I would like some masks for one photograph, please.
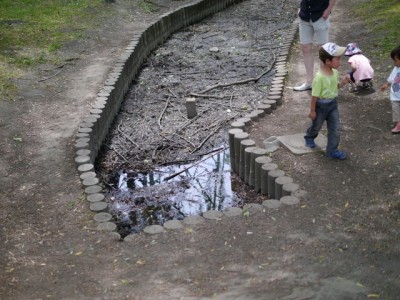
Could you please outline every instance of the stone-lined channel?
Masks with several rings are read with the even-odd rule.
[[[275,1],[251,0],[235,5],[208,19],[179,31],[152,53],[148,57],[130,89],[105,143],[104,151],[97,161],[98,173],[103,174],[102,181],[109,189],[105,196],[110,210],[113,214],[120,231],[124,234],[140,231],[142,227],[151,224],[161,224],[168,219],[180,219],[188,215],[199,214],[209,209],[221,210],[229,206],[241,206],[252,199],[241,199],[232,191],[228,153],[224,152],[209,159],[215,163],[219,160],[219,166],[208,169],[207,162],[196,163],[214,150],[217,145],[227,145],[228,130],[232,121],[243,117],[264,102],[270,90],[271,82],[276,74],[274,67],[281,45],[288,42],[288,32],[292,31],[297,4]],[[228,85],[205,93],[204,97],[196,96],[198,115],[193,121],[186,117],[185,98],[216,84]],[[189,166],[197,165],[189,169],[185,173],[165,182],[165,178]],[[246,79],[259,77],[260,73],[264,76],[244,84],[228,84]],[[189,190],[197,190],[197,196],[190,195]],[[176,161],[189,162],[188,164],[172,164]],[[162,198],[164,207],[156,207]],[[125,183],[118,180],[125,177]]]

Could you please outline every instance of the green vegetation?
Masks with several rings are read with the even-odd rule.
[[[55,63],[58,61],[57,56],[57,50],[61,48],[62,44],[68,41],[84,37],[86,29],[96,25],[93,20],[97,20],[100,18],[93,18],[94,15],[103,14],[107,13],[106,5],[104,0],[2,0],[0,12],[0,99],[14,99],[16,95],[17,91],[14,81],[27,69],[41,63]]]
[[[354,8],[357,16],[364,20],[368,28],[374,34],[371,37],[371,42],[376,50],[374,54],[378,56],[388,57],[389,54],[392,49],[400,44],[400,36],[399,32],[400,18],[400,1],[396,0],[368,0]]]
[[[138,8],[139,6],[143,11],[151,13],[152,12],[154,12],[155,8],[153,4],[149,2],[148,2],[145,0],[139,0],[138,4]]]

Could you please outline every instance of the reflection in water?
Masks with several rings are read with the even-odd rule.
[[[229,150],[226,149],[192,164],[164,167],[146,174],[136,174],[132,176],[126,173],[120,175],[118,183],[119,190],[110,192],[108,196],[110,203],[111,209],[120,221],[125,224],[129,223],[132,231],[139,231],[145,226],[153,224],[162,224],[166,221],[172,219],[182,219],[189,215],[199,215],[208,210],[222,210],[227,207],[238,206],[239,198],[232,192],[230,167]]]

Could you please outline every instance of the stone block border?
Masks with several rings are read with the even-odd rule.
[[[107,211],[107,205],[104,200],[105,197],[94,169],[94,164],[100,148],[108,133],[109,129],[132,82],[140,70],[142,64],[149,54],[168,38],[173,33],[187,26],[200,21],[206,17],[235,4],[243,2],[245,0],[199,0],[193,3],[182,6],[171,12],[166,13],[145,28],[134,33],[130,42],[115,63],[98,94],[92,106],[89,114],[79,126],[75,141],[75,147],[76,151],[75,162],[91,211],[96,212],[94,219],[97,223],[97,229],[119,235],[115,232],[116,226],[112,221],[112,217]],[[254,112],[257,120],[272,112],[278,106],[282,104],[282,97],[285,79],[287,75],[286,61],[297,30],[297,21],[287,36],[276,59],[275,76],[268,97]],[[164,232],[164,228],[152,227],[145,230],[150,232],[157,231]],[[168,230],[181,227],[175,222],[170,222]],[[200,217],[195,219],[189,218],[187,222],[205,219]],[[236,210],[235,214],[241,215]],[[297,202],[292,200],[288,202]]]

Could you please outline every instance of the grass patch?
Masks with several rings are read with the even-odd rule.
[[[373,34],[373,38],[371,39],[371,43],[374,48],[373,52],[377,56],[387,58],[391,50],[400,44],[399,26],[400,14],[400,1],[396,0],[367,0],[356,6],[354,9],[355,14],[364,21],[368,28]]]
[[[42,63],[56,63],[59,59],[56,52],[61,48],[63,43],[84,37],[86,29],[96,25],[96,20],[102,20],[98,17],[106,15],[109,10],[104,7],[108,4],[103,0],[2,0],[0,12],[0,60],[1,64],[0,87],[0,99],[14,99],[16,92],[15,80],[27,69]]]
[[[138,7],[142,9],[144,11],[150,13],[155,11],[155,7],[152,3],[148,2],[145,0],[139,0],[137,6],[138,4]]]

